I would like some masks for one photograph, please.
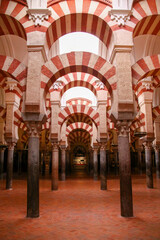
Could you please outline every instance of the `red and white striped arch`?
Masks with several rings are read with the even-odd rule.
[[[130,127],[131,131],[135,131],[135,130],[144,126],[145,126],[145,117],[144,113],[140,112],[139,112],[136,117],[132,123]]]
[[[158,19],[156,19],[154,16],[152,19],[152,15],[156,15],[160,14],[160,4],[159,0],[144,0],[136,2],[133,4],[131,20],[126,22],[125,29],[132,32],[134,31],[133,36],[135,37],[139,35],[148,33],[148,26],[152,32],[156,31],[157,22],[156,22]],[[114,30],[117,30],[117,26],[116,29]],[[149,17],[149,18],[146,17],[150,16]],[[155,22],[154,21],[155,19],[156,21]],[[153,22],[155,23],[153,25]]]
[[[111,5],[106,1],[102,2],[98,1],[72,0],[74,1],[61,1],[54,4],[54,2],[49,4],[52,15],[49,19],[51,24],[48,29],[46,34],[46,38],[49,48],[51,48],[52,44],[59,38],[64,35],[68,33],[75,32],[85,32],[90,33],[96,36],[108,47],[110,43],[112,35],[112,31],[108,23],[110,21],[110,17],[108,13],[111,9]],[[113,22],[110,23],[113,25]]]
[[[74,114],[70,116],[67,120],[67,126],[69,126],[69,125],[74,123],[77,122],[82,122],[87,124],[91,126],[92,126],[92,121],[90,117],[89,116],[82,113],[76,113],[78,114]]]
[[[69,73],[74,72],[81,72],[88,73],[96,77],[101,81],[102,81],[107,88],[110,94],[112,93],[112,85],[115,85],[116,80],[115,78],[115,74],[116,72],[115,67],[104,59],[92,53],[84,52],[73,52],[65,54],[54,57],[49,61],[42,66],[42,75],[41,88],[43,88],[45,92],[48,92],[53,83],[59,78]]]
[[[50,26],[50,22],[46,20],[43,21],[41,26],[35,26],[33,20],[29,20],[29,17],[27,13],[28,8],[24,1],[22,0],[17,1],[9,0],[1,0],[1,2],[0,13],[4,14],[9,15],[19,21],[20,25],[21,23],[23,27],[24,28],[26,33],[32,32],[35,31],[46,32],[48,27]]]
[[[160,22],[160,15],[152,15],[148,16],[144,18],[140,21],[138,23],[135,28],[133,33],[133,37],[140,36],[138,35],[143,35],[147,34],[160,36],[159,26]]]
[[[58,123],[61,127],[62,125],[66,119],[70,117],[70,116],[74,114],[81,113],[90,117],[97,127],[99,126],[99,113],[96,111],[91,107],[83,105],[77,105],[79,106],[74,105],[73,106],[69,106],[65,107],[59,114],[58,121]]]
[[[56,91],[59,91],[61,96],[69,89],[73,87],[83,87],[87,88],[93,92],[96,96],[96,91],[97,91],[101,90],[98,84],[97,83],[98,79],[94,76],[90,74],[81,72],[73,72],[75,73],[70,73],[64,76],[63,76],[59,79],[62,83]],[[50,89],[50,93],[51,92],[55,91],[52,86]],[[107,91],[107,88],[106,87],[103,89]]]
[[[11,16],[4,14],[0,14],[0,36],[5,35],[9,35],[7,34],[14,35],[18,36],[26,40],[27,39],[26,37],[26,33],[24,28],[21,23]]]
[[[71,144],[81,143],[86,144],[90,144],[91,138],[90,134],[85,130],[75,130],[71,132],[70,133],[68,136],[68,142]]]
[[[27,71],[27,67],[16,59],[12,58],[12,57],[0,55],[0,72],[3,77],[9,77],[13,78],[18,81],[18,87],[22,93],[23,92],[26,90],[26,83]],[[2,83],[2,87],[4,83],[5,82]]]
[[[91,126],[85,123],[81,122],[76,122],[74,123],[69,125],[66,129],[66,136],[67,138],[70,133],[71,132],[76,129],[81,129],[86,130],[92,137],[93,133],[93,130]]]
[[[21,112],[18,108],[18,110],[14,112],[14,125],[25,131],[27,130],[27,126],[26,125],[23,121],[21,114]]]
[[[160,106],[158,106],[152,109],[152,113],[153,121],[160,115]]]
[[[143,58],[138,61],[132,66],[132,70],[133,84],[135,90],[137,90],[138,86],[138,81],[149,76],[155,76],[153,77],[160,75],[160,55],[155,55],[151,56],[148,56]]]

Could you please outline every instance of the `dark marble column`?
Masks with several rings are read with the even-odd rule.
[[[160,161],[159,157],[160,159],[159,152],[160,146],[156,145],[155,147],[154,145],[155,155],[156,169],[156,176],[159,180],[160,176]]]
[[[138,163],[139,173],[142,174],[142,148],[138,148]]]
[[[94,167],[93,178],[94,180],[98,180],[98,148],[94,147],[93,151],[94,149],[93,158],[93,163]]]
[[[66,179],[66,173],[65,175],[66,169],[66,146],[62,146],[61,144],[61,175],[60,179],[61,181],[65,181]]]
[[[93,160],[93,150],[94,149],[90,148],[89,161],[90,159],[90,175],[92,176],[94,171]]]
[[[34,218],[39,217],[39,134],[40,132],[39,125],[34,122],[28,124],[29,129],[28,134],[29,132],[28,147],[28,169],[27,188],[27,217]]]
[[[69,148],[67,148],[66,153],[66,175],[69,175],[70,173],[70,153]]]
[[[147,141],[143,143],[143,144],[145,148],[145,154],[146,170],[146,179],[147,187],[149,188],[153,188],[153,179],[152,164],[152,157],[151,153],[152,147],[152,143],[151,141]]]
[[[6,189],[12,190],[10,189],[12,189],[12,185],[13,171],[13,163],[14,149],[15,143],[11,142],[12,143],[8,143],[8,150],[7,165],[6,180]]]
[[[58,143],[53,143],[52,148],[52,169],[51,184],[51,190],[58,190],[58,180],[59,164],[59,150]]]
[[[4,159],[4,154],[5,148],[4,148],[0,146],[0,179],[3,180],[3,173]]]
[[[21,170],[22,158],[22,150],[19,150],[18,153],[18,174],[21,174]]]
[[[100,150],[100,178],[101,186],[101,190],[107,190],[107,185],[106,170],[106,143],[101,143]]]
[[[121,212],[121,216],[126,217],[132,217],[133,215],[133,208],[132,191],[131,172],[131,162],[130,155],[129,138],[128,134],[129,130],[129,126],[127,121],[119,121],[117,122],[118,134],[118,143],[119,163],[120,183],[120,194]]]

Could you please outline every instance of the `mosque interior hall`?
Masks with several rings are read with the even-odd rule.
[[[0,0],[0,240],[105,240],[160,240],[160,97],[160,0]]]

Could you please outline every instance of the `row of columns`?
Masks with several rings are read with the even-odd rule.
[[[39,217],[39,135],[37,131],[32,131],[29,137],[28,150],[28,169],[27,192],[27,217]],[[120,176],[120,183],[121,205],[121,215],[127,217],[132,216],[133,214],[132,192],[131,175],[129,138],[128,137],[127,130],[121,130],[118,137],[118,144]],[[58,190],[58,173],[59,165],[58,167],[59,157],[59,147],[58,143],[53,143],[52,154],[52,173],[51,190]],[[145,149],[146,163],[146,173],[147,185],[149,188],[153,188],[152,161],[151,160],[151,142],[144,142]],[[101,190],[107,190],[106,167],[106,150],[105,143],[102,143],[100,149],[100,172]],[[15,143],[10,143],[8,146],[7,173],[6,178],[6,189],[12,189],[13,160],[14,149]],[[93,176],[94,180],[98,180],[98,159],[97,154],[98,152],[98,148],[94,148],[93,157]],[[65,148],[63,145],[61,148],[61,180],[65,180],[65,168],[66,164],[65,153]],[[159,169],[160,165],[159,158],[159,148],[155,148],[157,169],[157,174],[159,177]],[[4,148],[1,148],[0,155],[0,159],[1,173],[3,168],[4,154]]]

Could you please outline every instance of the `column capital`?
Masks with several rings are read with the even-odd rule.
[[[52,145],[52,151],[58,151],[59,147],[59,143],[57,142],[53,142]]]
[[[152,141],[147,141],[143,142],[143,143],[145,150],[151,150],[152,148]]]
[[[121,136],[125,136],[123,137],[128,136],[130,129],[129,128],[131,124],[131,121],[124,120],[120,121],[122,120],[118,121],[117,121],[116,125],[118,130],[118,135]]]
[[[8,144],[8,150],[14,150],[14,148],[16,144],[15,142],[11,142],[9,143]]]
[[[27,133],[28,132],[29,137],[39,137],[40,136],[41,128],[41,123],[40,122],[36,122],[32,121],[34,122],[26,122],[26,124],[28,129]]]
[[[107,142],[100,142],[100,150],[106,150],[107,146]]]
[[[159,152],[160,148],[160,145],[156,145],[154,144],[152,145],[155,151],[155,152]]]
[[[66,145],[60,145],[60,149],[65,151],[67,149]]]

